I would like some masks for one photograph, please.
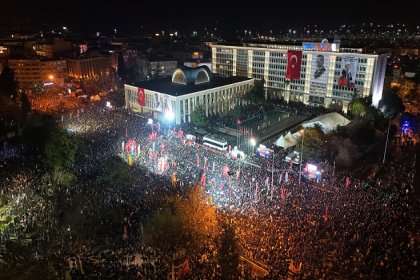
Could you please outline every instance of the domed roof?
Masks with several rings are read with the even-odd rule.
[[[193,84],[195,85],[210,82],[212,73],[211,72],[207,66],[202,66],[193,68],[184,66],[185,67],[179,68],[173,73],[172,78],[172,82],[178,84],[182,84],[186,85],[189,84]]]

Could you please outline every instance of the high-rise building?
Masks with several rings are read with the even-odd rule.
[[[338,43],[329,43],[325,40],[320,43],[304,43],[300,46],[292,45],[246,44],[240,46],[226,45],[212,45],[212,72],[226,76],[240,76],[264,80],[268,98],[282,98],[288,101],[300,101],[308,105],[329,107],[333,104],[342,108],[342,110],[347,111],[348,105],[354,97],[366,97],[372,94],[375,107],[381,99],[387,59],[386,55],[379,55],[362,53],[362,49],[352,49],[340,48]],[[287,79],[286,75],[288,63],[288,51],[297,51],[300,55],[300,74],[298,79]],[[297,63],[293,58],[289,63]],[[318,67],[323,68],[317,71]]]

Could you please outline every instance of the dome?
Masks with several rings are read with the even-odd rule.
[[[184,66],[186,67],[179,68],[176,70],[172,76],[172,82],[177,84],[181,84],[185,85],[190,84],[196,85],[204,83],[210,82],[211,78],[211,72],[208,67],[204,66],[197,67],[195,68],[188,67]]]

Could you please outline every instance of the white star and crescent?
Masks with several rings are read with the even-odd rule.
[[[291,59],[290,60],[292,69],[293,68],[295,68],[295,66],[298,60],[297,55],[291,55]],[[293,63],[293,59],[295,59],[295,63]]]

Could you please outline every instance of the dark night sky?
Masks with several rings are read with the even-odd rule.
[[[250,29],[265,32],[271,29],[275,32],[281,29],[284,30],[291,26],[302,26],[308,24],[334,27],[338,25],[366,22],[383,23],[393,23],[402,22],[419,25],[415,0],[395,1],[393,6],[387,4],[382,1],[358,0],[334,1],[328,0],[324,1],[314,0],[306,2],[293,0],[263,1],[253,1],[251,7],[242,1],[216,1],[166,0],[135,1],[121,0],[112,1],[104,0],[81,0],[65,1],[55,0],[33,1],[13,0],[2,4],[0,15],[3,21],[8,20],[31,19],[52,22],[69,26],[71,29],[83,32],[110,31],[115,27],[121,30],[139,30],[142,24],[145,32],[154,32],[164,29],[168,31],[187,31],[196,30],[201,31],[204,26],[214,27],[216,22],[220,30],[224,31]],[[64,5],[64,9],[60,6]]]

